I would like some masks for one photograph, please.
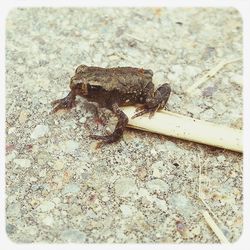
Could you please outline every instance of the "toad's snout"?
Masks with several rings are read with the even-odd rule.
[[[83,85],[83,79],[77,79],[76,77],[72,77],[70,81],[70,86],[71,90],[73,88],[79,87],[82,83]]]
[[[87,85],[83,78],[78,78],[74,76],[73,76],[70,81],[70,86],[71,90],[75,91],[75,93],[79,95],[86,96],[88,94],[88,90]]]

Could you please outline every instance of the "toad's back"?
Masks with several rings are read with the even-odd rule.
[[[152,82],[153,71],[138,68],[128,67],[105,68],[97,67],[88,67],[83,70],[76,71],[76,74],[81,74],[80,77],[84,79],[86,83],[91,85],[102,86],[104,89],[109,91],[115,89],[125,93],[132,92],[145,88],[148,84]]]

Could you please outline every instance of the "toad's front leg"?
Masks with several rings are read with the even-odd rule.
[[[132,119],[136,117],[140,116],[146,113],[150,113],[149,117],[152,117],[157,110],[160,109],[164,108],[169,98],[171,91],[171,89],[168,83],[166,83],[161,86],[155,91],[153,97],[151,94],[150,96],[146,98],[146,102],[143,106],[136,109],[137,113],[132,117]]]
[[[52,113],[54,113],[61,109],[70,109],[76,106],[75,102],[76,96],[75,92],[71,90],[69,94],[64,98],[56,100],[51,103],[54,107],[52,111]]]
[[[118,141],[122,136],[125,128],[128,123],[128,118],[125,113],[121,110],[117,104],[113,104],[112,106],[112,110],[118,118],[118,122],[113,133],[109,135],[104,136],[96,135],[91,135],[89,136],[93,139],[99,140],[102,140],[102,143],[112,143]]]

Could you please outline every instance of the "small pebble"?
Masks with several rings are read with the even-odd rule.
[[[159,169],[155,168],[153,171],[153,174],[152,175],[156,178],[160,178],[161,176],[161,171],[160,173]]]
[[[6,224],[6,233],[9,235],[15,233],[16,229],[16,226],[15,226],[11,224]]]
[[[82,117],[79,121],[81,123],[85,123],[86,121],[86,117]]]
[[[137,171],[137,175],[140,180],[144,180],[147,176],[147,169],[144,167],[139,167]]]
[[[148,181],[146,184],[147,188],[152,192],[156,191],[167,192],[169,188],[168,184],[162,180],[160,179],[155,179]]]
[[[201,231],[201,229],[199,225],[197,225],[193,230],[192,228],[191,234],[195,236],[195,235],[199,235]]]
[[[15,132],[16,130],[16,128],[14,127],[10,127],[8,130],[8,134],[11,134]]]
[[[178,232],[183,236],[181,237],[187,238],[188,236],[188,231],[187,227],[184,222],[178,220],[177,222],[176,220],[176,228]]]
[[[56,160],[53,166],[54,169],[56,170],[60,170],[64,168],[64,163],[62,161],[58,160]]]
[[[69,140],[64,142],[60,145],[62,150],[66,153],[72,153],[79,148],[79,143],[77,141]]]
[[[221,155],[217,157],[218,162],[223,163],[226,159],[224,155]]]
[[[164,152],[175,151],[179,151],[180,149],[176,144],[170,141],[167,141],[163,144],[161,144],[156,146],[156,150],[159,152]]]
[[[115,238],[113,237],[111,237],[107,239],[107,243],[109,243],[109,244],[114,242]]]
[[[72,204],[70,211],[72,215],[78,215],[82,214],[82,210],[80,205],[74,204]]]
[[[115,184],[115,191],[118,196],[120,196],[125,197],[130,195],[130,193],[133,193],[137,191],[137,187],[135,183],[135,180],[131,178],[125,177],[121,177],[123,178],[118,179]]]
[[[52,199],[53,203],[58,204],[61,202],[61,199],[57,197],[56,197]]]
[[[175,207],[178,212],[184,216],[190,216],[195,213],[195,208],[189,199],[185,196],[181,194],[173,194],[171,198],[170,196],[170,204]]]
[[[17,156],[17,151],[13,150],[11,153],[7,154],[5,159],[6,161],[6,163],[8,163],[12,161],[14,158],[15,160],[16,154]]]
[[[154,168],[161,169],[164,167],[163,162],[164,161],[156,161],[158,162],[154,162],[151,167],[154,169]]]
[[[230,79],[230,80],[232,83],[236,83],[238,85],[242,86],[243,82],[243,76],[242,75],[234,74]]]
[[[168,205],[167,205],[165,200],[162,200],[157,198],[153,198],[151,202],[155,203],[157,207],[163,211],[167,212],[169,210]]]
[[[37,138],[42,137],[49,132],[49,127],[46,125],[37,125],[31,134],[31,138],[34,139],[39,139]]]
[[[103,202],[106,202],[110,200],[111,199],[107,196],[104,196],[102,199]]]
[[[64,189],[63,192],[64,194],[71,193],[78,193],[80,190],[80,186],[76,184],[72,183],[68,184],[67,184]]]
[[[140,188],[138,192],[139,196],[144,197],[149,197],[150,193],[149,192],[146,188]]]
[[[37,199],[33,199],[29,201],[29,203],[32,207],[33,208],[37,207],[39,205],[39,201]]]
[[[28,116],[28,112],[26,110],[22,110],[20,113],[19,117],[19,121],[22,125],[23,124],[26,122]]]
[[[14,163],[23,168],[29,168],[31,165],[31,161],[28,159],[14,159]]]
[[[109,60],[113,61],[117,61],[120,60],[120,57],[116,55],[110,55],[109,58]]]
[[[53,216],[49,215],[50,216],[46,216],[42,221],[42,223],[48,226],[53,226],[54,222]]]
[[[46,169],[44,169],[40,171],[39,176],[40,177],[46,177],[46,171],[47,173]]]
[[[74,229],[68,229],[64,230],[61,234],[60,237],[63,241],[75,243],[81,243],[85,242],[86,237],[85,233],[78,231],[80,230]]]
[[[153,147],[150,152],[151,154],[155,156],[157,153],[155,149]]]
[[[47,212],[51,210],[55,207],[55,204],[53,202],[49,201],[45,201],[43,202],[39,205],[37,209],[41,211],[42,212]]]
[[[37,180],[37,178],[35,177],[31,177],[30,180],[30,182],[36,182]]]
[[[136,209],[132,206],[128,205],[122,205],[121,204],[120,209],[124,217],[127,217],[132,216]]]
[[[21,207],[20,203],[14,203],[10,204],[7,208],[6,213],[7,211],[7,216],[10,216],[17,217],[21,215],[20,213],[21,211]]]
[[[213,96],[214,92],[218,89],[217,88],[216,86],[209,86],[205,88],[202,90],[202,96],[205,97],[209,97]]]
[[[153,174],[152,175],[156,178],[161,178],[162,176],[162,172],[164,168],[164,166],[163,161],[158,161],[154,163],[153,163],[151,167],[153,171]]]

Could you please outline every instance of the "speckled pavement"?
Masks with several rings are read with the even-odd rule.
[[[150,133],[127,129],[121,141],[96,149],[96,142],[88,137],[92,133],[108,133],[114,128],[116,120],[112,114],[104,109],[99,111],[101,122],[97,118],[97,109],[79,97],[77,107],[68,112],[51,113],[51,101],[65,96],[69,90],[69,80],[78,65],[83,64],[105,67],[130,66],[151,69],[154,73],[154,83],[158,85],[167,82],[171,84],[173,91],[169,100],[168,109],[181,114],[242,129],[242,62],[238,61],[227,65],[200,87],[200,92],[191,98],[185,95],[185,89],[221,61],[242,57],[242,21],[238,11],[230,8],[180,8],[174,9],[92,8],[38,8],[22,9],[11,10],[8,16],[6,30],[6,216],[6,232],[13,242],[39,242],[58,243],[67,242],[90,243],[163,243],[176,242],[218,243],[218,239],[203,217],[201,211],[207,210],[230,242],[237,241],[242,231],[242,154]]]

